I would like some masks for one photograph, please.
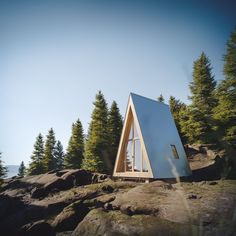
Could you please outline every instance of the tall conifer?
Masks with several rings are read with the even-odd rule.
[[[108,148],[109,144],[107,127],[108,123],[108,110],[106,101],[101,91],[100,90],[96,96],[96,99],[94,103],[94,109],[91,116],[92,120],[89,126],[88,137],[85,147],[85,157],[83,161],[83,168],[92,171],[103,172],[107,172],[110,160],[109,159],[109,152]]]
[[[63,147],[60,141],[57,141],[55,148],[54,154],[56,165],[56,169],[60,170],[63,169],[64,165],[63,167],[64,159],[64,154]]]
[[[44,144],[43,137],[40,132],[40,134],[37,137],[34,145],[34,149],[32,154],[31,157],[31,161],[29,165],[28,174],[31,175],[42,174],[44,171],[43,159],[44,155]]]
[[[23,177],[25,176],[26,172],[26,168],[23,161],[22,161],[18,170],[18,176]]]
[[[212,70],[210,62],[208,58],[203,51],[199,58],[194,62],[193,73],[193,80],[190,84],[190,90],[192,94],[193,95],[189,97],[192,101],[192,107],[202,111],[203,114],[212,114],[212,110],[215,106],[216,104],[216,100],[214,96],[214,92],[216,84],[216,83],[213,76],[212,75],[211,70]]]
[[[52,128],[48,131],[48,135],[46,136],[45,147],[43,160],[44,168],[46,172],[49,171],[54,170],[56,167],[56,161],[54,156],[55,148],[56,141],[55,136],[54,130]]]
[[[110,162],[108,168],[108,170],[111,174],[113,169],[115,161],[119,143],[120,139],[120,137],[123,125],[122,118],[118,107],[116,102],[114,100],[109,111],[108,120],[108,127],[109,145],[109,154]]]
[[[228,79],[232,79],[234,82],[236,79],[236,25],[232,33],[231,34],[229,39],[226,45],[226,53],[224,56],[224,74],[227,80]]]
[[[214,128],[214,121],[212,117],[213,112],[213,108],[215,107],[217,102],[215,98],[215,89],[216,83],[211,73],[211,66],[210,62],[205,53],[202,53],[200,57],[194,63],[193,78],[193,82],[190,83],[190,88],[192,95],[190,98],[192,100],[192,104],[182,112],[182,116],[185,118],[180,120],[181,131],[190,143],[210,143],[214,142],[215,137]]]
[[[236,147],[236,26],[233,32],[232,32],[229,40],[226,45],[226,53],[224,56],[224,70],[225,80],[220,82],[217,88],[218,106],[214,110],[214,117],[217,121],[217,125],[218,137],[220,141],[224,141],[232,146]]]
[[[76,169],[77,168],[81,168],[81,164],[84,157],[83,158],[84,148],[84,134],[82,125],[79,119],[74,123],[72,125],[72,134],[69,141],[67,149],[67,152],[65,156],[65,160],[64,164],[66,168],[72,168]]]

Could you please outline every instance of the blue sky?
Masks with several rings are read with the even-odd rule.
[[[134,92],[155,99],[161,92],[167,100],[171,94],[186,103],[189,93],[188,85],[191,80],[193,62],[203,51],[210,57],[216,81],[223,79],[223,65],[222,56],[225,51],[225,44],[236,22],[234,1],[222,1],[218,0],[198,1],[106,1],[27,1],[0,1],[0,106],[1,110],[0,127],[0,149],[2,157],[6,164],[19,164],[22,160],[28,165],[35,140],[39,132],[45,136],[51,126],[55,130],[56,138],[62,141],[65,149],[71,132],[71,124],[80,117],[86,133],[93,107],[92,103],[98,90],[102,90],[110,107],[112,100],[116,100],[123,116],[124,114],[129,93]]]

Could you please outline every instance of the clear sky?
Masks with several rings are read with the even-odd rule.
[[[210,57],[216,81],[223,79],[223,65],[222,56],[225,51],[225,44],[236,23],[236,8],[233,1],[222,0],[150,1],[126,0],[75,1],[69,0],[43,1],[8,1],[0,1],[0,149],[5,164],[19,164],[22,160],[28,165],[35,140],[39,132],[45,136],[51,126],[55,130],[56,138],[62,141],[65,149],[71,132],[71,123],[80,118],[86,133],[93,107],[92,103],[98,90],[102,90],[110,107],[112,100],[116,100],[123,116],[125,111],[129,93],[134,92],[155,99],[161,92],[167,100],[171,94],[185,102],[189,93],[188,85],[191,80],[193,62],[203,51]]]

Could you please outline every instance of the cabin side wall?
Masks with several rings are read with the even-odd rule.
[[[133,99],[136,112],[142,133],[144,142],[146,147],[147,153],[151,166],[154,178],[174,178],[182,176],[187,176],[191,175],[191,171],[187,159],[186,154],[174,121],[168,105],[158,103],[154,101],[150,101],[148,107],[144,99]],[[175,145],[177,151],[180,159],[176,159],[173,155],[171,145]]]

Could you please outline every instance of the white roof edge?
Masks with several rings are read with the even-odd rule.
[[[135,94],[137,93],[130,92],[129,98],[130,96],[132,98],[133,95],[139,97],[143,98],[143,99],[158,103],[159,104],[164,105],[168,107],[169,107],[169,105],[163,102],[160,102],[156,100],[149,98],[146,97],[141,95]]]

